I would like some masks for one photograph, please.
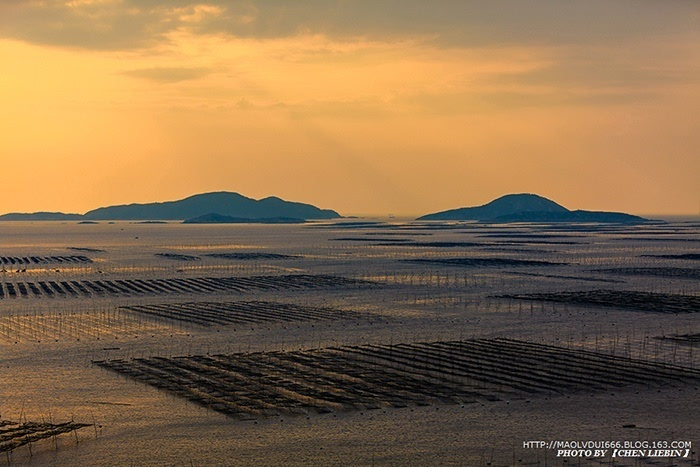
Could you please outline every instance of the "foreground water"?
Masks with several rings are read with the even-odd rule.
[[[70,434],[33,442],[7,453],[2,463],[42,465],[413,464],[507,465],[529,463],[564,464],[552,451],[523,448],[523,441],[540,439],[699,440],[697,358],[700,235],[696,223],[630,227],[387,223],[315,224],[290,226],[145,224],[121,223],[3,223],[0,227],[0,342],[1,420],[62,422],[72,420],[92,425]],[[428,404],[380,404],[374,408],[350,401],[326,412],[273,410],[232,417],[210,402],[185,397],[156,380],[151,383],[103,368],[93,362],[159,358],[165,363],[177,357],[264,354],[260,369],[278,354],[348,346],[375,346],[391,349],[390,369],[429,385],[458,383],[497,398],[436,398]],[[545,366],[525,370],[517,385],[508,382],[508,372],[490,366],[487,376],[503,382],[445,376],[432,360],[422,366],[396,360],[401,345],[419,342],[463,342],[505,338],[572,351],[588,351],[636,362],[679,367],[689,376],[660,382],[631,381],[624,385],[527,392],[526,378],[556,378]],[[268,380],[271,391],[296,400],[314,384],[302,374],[294,379],[278,371]],[[240,302],[284,304],[295,312],[261,308],[240,310]],[[390,373],[378,389],[401,395],[405,388],[392,386]],[[345,369],[328,367],[326,371],[359,384]],[[202,390],[204,374],[195,374],[190,393]],[[697,462],[697,454],[673,461],[687,466]],[[659,460],[618,459],[618,466]],[[259,393],[239,395],[260,404]],[[598,466],[601,458],[576,460]],[[470,366],[455,362],[452,374]]]

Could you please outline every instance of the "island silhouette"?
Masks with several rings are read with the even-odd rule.
[[[342,218],[335,210],[324,209],[308,204],[288,201],[272,196],[257,200],[232,192],[212,192],[195,195],[175,201],[108,206],[95,209],[82,214],[54,212],[12,213],[0,215],[0,221],[79,221],[83,223],[93,223],[99,221],[182,221],[193,224],[210,223],[301,223],[308,220],[325,220]],[[458,208],[425,215],[416,219],[423,221],[473,221],[497,223],[525,222],[614,223],[642,223],[654,221],[626,213],[577,210],[572,211],[553,201],[535,194],[523,193],[504,195],[482,206]]]
[[[458,208],[425,215],[416,220],[469,220],[494,223],[529,222],[573,222],[616,223],[640,223],[651,222],[651,220],[625,213],[577,210],[572,211],[551,200],[535,194],[523,193],[504,195],[482,206]]]
[[[82,215],[78,214],[50,213],[45,212],[29,213],[11,213],[0,216],[0,220],[12,221],[23,220],[62,220],[99,221],[134,220],[138,221],[153,220],[172,221],[194,219],[204,216],[210,216],[208,221],[221,222],[233,217],[238,222],[249,222],[292,219],[296,221],[322,219],[332,219],[342,217],[336,211],[319,208],[309,204],[287,201],[273,196],[257,200],[232,192],[213,192],[195,195],[176,201],[121,205],[97,208]]]

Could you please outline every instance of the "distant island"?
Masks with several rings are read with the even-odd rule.
[[[11,221],[64,221],[82,220],[83,216],[80,214],[69,214],[58,212],[37,212],[35,213],[12,213],[1,215],[0,220]]]
[[[417,220],[472,220],[490,223],[538,222],[601,223],[644,223],[653,221],[641,217],[624,213],[577,210],[571,211],[555,202],[535,194],[509,194],[496,199],[482,206],[459,208],[426,215],[418,218]]]
[[[245,218],[222,215],[217,213],[211,213],[182,221],[185,224],[238,224],[243,223],[266,224],[295,224],[306,223],[305,219],[285,217],[259,218]]]
[[[258,222],[265,219],[287,219],[304,220],[341,218],[339,214],[333,210],[321,209],[309,204],[286,201],[274,196],[256,200],[233,192],[214,192],[194,195],[181,200],[167,202],[110,206],[89,211],[83,215],[45,212],[29,213],[11,213],[0,216],[0,221],[52,221],[56,220],[99,221],[129,220],[134,221],[163,221],[192,220],[215,213],[219,216],[234,218],[242,222]]]

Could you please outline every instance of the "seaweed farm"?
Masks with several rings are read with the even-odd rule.
[[[55,264],[66,263],[89,263],[93,261],[89,257],[81,255],[67,255],[65,256],[28,256],[22,257],[4,256],[0,257],[0,262],[3,265],[18,265],[41,264],[47,264],[51,263]]]
[[[316,321],[359,318],[360,314],[351,311],[326,308],[312,307],[286,303],[254,301],[252,302],[198,302],[167,304],[125,306],[121,308],[135,313],[204,326],[276,322]]]
[[[623,267],[619,268],[599,269],[596,272],[618,275],[637,275],[646,276],[669,277],[675,277],[695,280],[700,279],[700,268],[660,267]]]
[[[66,296],[70,295],[86,297],[109,294],[114,296],[136,294],[143,295],[204,293],[218,291],[227,291],[231,293],[241,293],[255,290],[320,288],[327,287],[341,287],[368,283],[369,282],[331,276],[311,275],[287,275],[285,276],[266,276],[215,278],[177,278],[134,280],[93,280],[69,281],[11,282],[0,283],[0,298],[12,298],[33,296],[40,297]]]
[[[477,339],[457,342],[434,342],[376,346],[355,346],[291,352],[270,352],[192,357],[97,361],[98,365],[179,395],[199,404],[228,415],[245,418],[251,415],[267,417],[288,414],[328,413],[334,410],[370,410],[385,407],[403,408],[409,405],[424,406],[432,404],[462,404],[544,394],[563,394],[584,391],[597,391],[634,385],[662,387],[700,382],[700,370],[686,368],[520,341],[495,339]]]
[[[26,446],[31,447],[31,443],[56,437],[63,434],[74,433],[80,429],[91,425],[72,422],[66,422],[57,424],[42,422],[26,422],[22,423],[6,420],[0,420],[0,453],[6,452],[10,452],[22,446]]]
[[[617,290],[590,290],[588,291],[566,292],[530,294],[507,295],[503,297],[521,300],[545,301],[595,306],[627,308],[633,310],[667,313],[700,313],[700,296],[631,291]]]
[[[700,286],[697,261],[700,232],[694,223],[637,225],[555,224],[501,224],[343,219],[302,224],[258,225],[244,224],[194,225],[118,222],[3,222],[0,229],[0,382],[0,465],[501,465],[571,465],[548,450],[523,448],[527,440],[692,440],[687,457],[675,457],[669,465],[698,466],[700,374]],[[660,465],[657,459],[620,459],[614,465]],[[574,465],[599,465],[613,460],[583,456]]]
[[[469,267],[492,267],[523,266],[550,266],[559,264],[546,261],[513,259],[507,258],[452,258],[430,259],[424,259],[412,259],[407,261],[419,263],[429,263],[452,266]]]

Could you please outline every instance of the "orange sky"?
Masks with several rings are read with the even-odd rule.
[[[81,212],[103,205],[178,199],[198,192],[226,190],[257,198],[273,195],[351,214],[417,215],[444,209],[481,204],[506,193],[533,191],[571,208],[664,214],[699,213],[700,197],[700,5],[696,0],[594,0],[583,2],[496,0],[490,2],[402,0],[197,1],[183,0],[5,0],[0,3],[0,168],[5,196],[0,197],[0,212],[39,210]]]

